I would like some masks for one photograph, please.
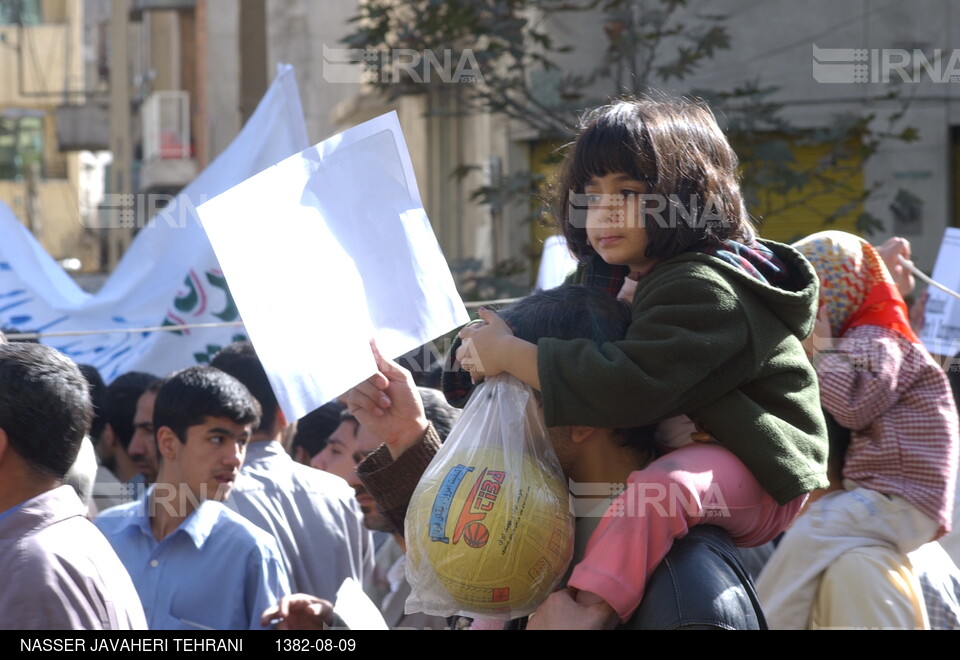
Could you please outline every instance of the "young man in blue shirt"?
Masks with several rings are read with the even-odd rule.
[[[260,614],[290,590],[288,578],[275,539],[223,505],[239,473],[252,428],[259,423],[260,407],[244,386],[231,376],[211,367],[193,367],[176,372],[167,378],[157,394],[153,417],[160,468],[155,485],[140,499],[105,511],[96,521],[127,568],[138,591],[151,629],[260,629]]]

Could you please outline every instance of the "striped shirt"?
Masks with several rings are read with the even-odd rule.
[[[899,495],[937,523],[942,534],[950,528],[958,461],[958,418],[948,379],[940,367],[922,346],[911,343],[894,331],[877,326],[865,325],[850,329],[833,349],[819,353],[817,367],[823,407],[844,427],[851,429],[851,442],[844,462],[843,477],[881,493]]]

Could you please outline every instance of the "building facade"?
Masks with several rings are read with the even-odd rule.
[[[315,142],[388,110],[398,111],[428,214],[448,261],[481,271],[513,259],[523,271],[511,278],[521,289],[533,282],[540,245],[548,232],[524,220],[531,213],[531,202],[486,203],[472,193],[518,171],[552,172],[542,156],[560,145],[528,125],[489,113],[463,113],[474,80],[458,81],[388,100],[363,82],[370,70],[342,44],[361,0],[218,0],[1,0],[0,65],[5,72],[0,90],[0,111],[7,133],[0,135],[0,146],[15,125],[23,145],[43,133],[43,164],[38,178],[22,157],[0,174],[0,194],[57,259],[95,248],[103,234],[83,228],[78,207],[81,164],[75,152],[58,153],[54,147],[53,108],[86,102],[109,80],[114,99],[109,122],[113,147],[129,152],[128,163],[115,155],[105,191],[165,195],[180,189],[230,143],[268,85],[279,62],[295,65],[310,138]],[[875,126],[897,133],[911,128],[913,141],[887,140],[849,183],[853,190],[872,191],[861,205],[835,195],[809,194],[788,213],[770,217],[760,231],[782,241],[829,226],[853,230],[860,212],[867,211],[884,224],[870,239],[877,242],[897,233],[911,240],[917,265],[931,271],[945,227],[960,225],[960,104],[960,8],[948,0],[810,2],[719,0],[709,3],[710,15],[723,15],[729,42],[680,81],[653,78],[654,86],[676,95],[700,89],[731,90],[751,81],[777,89],[768,97],[794,125],[815,132],[831,125],[838,115],[871,115]],[[609,19],[597,13],[578,17],[538,16],[540,28],[575,49],[557,60],[563,73],[588,73],[609,46]],[[798,141],[789,145],[797,162],[820,166],[826,155]],[[691,30],[704,24],[705,5],[691,2],[677,17]],[[12,6],[46,19],[46,23],[22,24],[10,20]],[[634,9],[656,10],[657,0],[637,0]],[[586,91],[598,97],[613,91],[600,85]],[[830,226],[823,221],[845,205],[849,206]],[[122,76],[117,73],[116,54],[125,51]],[[771,191],[753,190],[754,197],[771,200]],[[763,206],[751,210],[766,221]],[[111,41],[125,36],[124,49]]]
[[[85,226],[87,219],[81,215],[81,181],[87,172],[77,149],[61,149],[57,127],[58,108],[85,103],[90,94],[84,75],[83,7],[80,0],[1,0],[0,5],[0,197],[32,232],[52,256],[71,269],[96,267],[99,236]]]

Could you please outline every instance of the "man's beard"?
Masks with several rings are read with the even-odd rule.
[[[365,527],[373,531],[379,531],[393,533],[397,531],[380,510],[375,501],[371,501],[367,504],[361,506],[361,510]],[[357,486],[355,489],[357,497],[370,494],[362,487]]]

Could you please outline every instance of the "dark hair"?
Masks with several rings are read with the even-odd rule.
[[[338,401],[334,400],[312,411],[297,421],[297,427],[292,443],[294,447],[301,446],[313,457],[324,448],[329,437],[340,424],[340,417],[343,407]]]
[[[89,364],[80,364],[78,366],[88,385],[88,389],[91,397],[93,415],[90,427],[89,434],[93,443],[97,443],[106,424],[105,411],[106,386],[97,368]]]
[[[76,364],[57,350],[41,343],[0,343],[0,426],[6,433],[12,448],[32,470],[40,474],[62,479],[76,459],[84,436],[89,427],[92,415],[92,405],[87,383]]]
[[[241,382],[260,404],[261,410],[260,424],[256,430],[269,433],[274,431],[278,402],[263,366],[252,344],[246,340],[232,343],[221,350],[211,359],[210,366],[217,368],[229,374]]]
[[[417,387],[435,388],[439,387],[443,367],[442,354],[438,352],[437,346],[431,341],[396,358],[396,362],[410,372]]]
[[[232,376],[211,366],[196,366],[180,370],[166,377],[157,394],[153,417],[154,428],[169,427],[177,436],[182,443],[186,442],[188,427],[201,424],[208,417],[223,417],[241,425],[251,424],[256,427],[260,418],[260,406],[244,385]]]
[[[718,243],[731,238],[752,242],[754,235],[752,223],[746,211],[739,185],[738,159],[705,103],[688,100],[626,98],[590,111],[581,119],[580,132],[564,162],[555,194],[557,221],[571,251],[578,259],[595,254],[587,239],[584,205],[577,203],[574,195],[582,197],[585,187],[593,177],[621,173],[648,185],[647,194],[655,195],[666,204],[667,220],[642,218],[649,237],[645,257],[665,259],[695,247]]]
[[[566,340],[586,338],[598,343],[623,339],[631,322],[631,311],[628,305],[612,296],[600,287],[569,284],[546,290],[539,290],[518,300],[505,308],[497,310],[497,314],[510,326],[516,337],[536,344],[540,338],[547,337]],[[456,363],[455,353],[462,343],[458,335],[446,356],[441,389],[447,401],[458,409],[464,407],[474,388],[471,375]]]
[[[588,339],[599,344],[624,339],[631,322],[631,309],[626,303],[611,296],[603,288],[570,284],[536,292],[519,300],[498,313],[519,338],[535,343],[542,337],[547,337],[565,340],[576,339]],[[628,429],[616,429],[622,444],[640,449],[650,449],[656,424]]]
[[[150,373],[133,371],[122,374],[106,387],[104,398],[104,421],[110,425],[124,449],[128,448],[135,430],[133,422],[136,412],[137,401],[150,385],[159,381],[158,377]]]
[[[498,314],[511,328],[517,337],[533,343],[544,337],[567,340],[584,338],[599,343],[620,340],[625,336],[631,321],[631,310],[627,304],[611,296],[601,288],[569,284],[531,294],[500,310]]]
[[[462,411],[447,402],[442,392],[437,389],[428,387],[418,387],[427,419],[432,423],[442,443],[446,439]]]

